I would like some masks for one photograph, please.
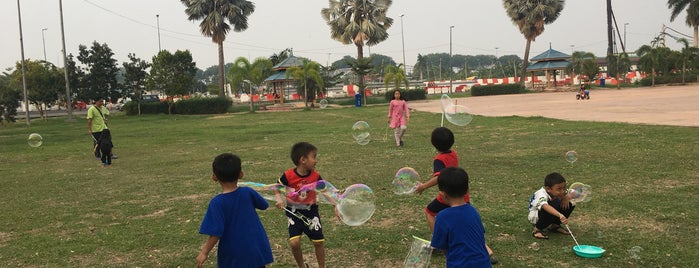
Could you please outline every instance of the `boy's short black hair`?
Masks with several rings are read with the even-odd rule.
[[[434,147],[440,152],[445,152],[449,151],[454,143],[454,136],[453,132],[449,129],[445,127],[439,127],[434,129],[431,135],[431,142]]]
[[[441,171],[438,177],[438,189],[443,192],[449,197],[462,197],[468,192],[469,188],[469,180],[467,172],[463,169],[459,167],[449,167],[442,170]]]
[[[560,174],[556,172],[554,172],[549,174],[545,177],[545,179],[544,186],[548,187],[552,187],[556,184],[566,182],[565,178]]]
[[[294,164],[294,165],[298,166],[302,157],[307,156],[309,153],[318,151],[317,150],[317,148],[313,145],[307,142],[299,142],[295,144],[292,147],[290,155],[291,159]]]
[[[229,153],[224,153],[217,156],[214,160],[212,164],[213,173],[219,181],[228,182],[234,182],[238,180],[241,172],[241,159],[236,155]]]

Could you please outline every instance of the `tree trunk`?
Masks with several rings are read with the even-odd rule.
[[[694,46],[695,48],[698,47],[699,43],[699,25],[694,25],[693,27],[694,41]]]
[[[530,51],[531,39],[527,38],[526,47],[521,69],[520,79],[520,83],[523,87],[525,85],[526,75],[526,69],[528,64],[529,56]],[[532,80],[532,84],[533,86],[533,82]]]
[[[223,45],[222,41],[218,41],[218,59],[219,67],[218,65],[219,83],[219,97],[223,97],[225,96],[225,92],[224,87],[225,89],[224,62],[224,56]]]
[[[306,81],[304,84],[304,102],[305,108],[308,108],[308,96],[307,92],[308,94],[307,88],[307,78],[304,78]]]
[[[683,61],[682,72],[682,84],[685,84],[685,79],[686,65],[686,61]]]
[[[365,105],[366,107],[365,85],[364,80],[364,75],[358,75],[359,77],[359,83],[360,93],[364,107]],[[358,55],[357,59],[358,61],[362,59],[363,59],[363,44],[355,44],[357,47],[357,55]]]
[[[651,76],[651,86],[654,86],[655,84],[655,68],[653,67],[652,66],[651,73],[652,71]]]

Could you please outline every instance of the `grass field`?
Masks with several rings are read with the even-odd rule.
[[[328,267],[401,267],[414,235],[430,239],[422,208],[438,193],[434,187],[422,195],[394,195],[390,183],[396,170],[407,165],[414,168],[427,180],[435,151],[428,140],[432,129],[440,125],[440,115],[414,111],[402,149],[396,149],[385,124],[386,105],[361,108],[345,108],[269,113],[247,113],[204,116],[154,115],[135,117],[115,115],[110,121],[118,157],[111,168],[102,169],[91,154],[91,141],[84,118],[67,124],[64,117],[32,122],[31,127],[19,122],[0,129],[0,263],[6,267],[192,267],[204,237],[197,232],[209,200],[221,189],[211,178],[211,160],[222,152],[234,152],[243,158],[244,180],[273,184],[282,172],[293,165],[288,156],[291,144],[307,140],[319,148],[317,171],[341,190],[354,183],[368,184],[377,196],[377,212],[363,226],[351,227],[332,219],[332,207],[320,205],[324,221]],[[466,127],[447,125],[454,131],[461,164],[470,174],[472,203],[479,211],[487,230],[486,241],[501,262],[498,267],[691,267],[699,263],[699,202],[699,128],[563,121],[543,118],[477,117]],[[543,184],[544,175],[556,170],[571,182],[581,181],[592,186],[593,200],[578,205],[570,219],[570,227],[580,243],[600,246],[608,250],[601,259],[584,259],[574,255],[572,237],[552,233],[549,240],[534,240],[526,217],[529,196]],[[292,267],[293,261],[287,242],[286,220],[281,210],[273,207],[259,213],[271,241],[275,262],[271,267]],[[365,120],[372,126],[370,143],[364,147],[353,142],[350,128],[357,120]],[[25,142],[30,132],[43,135],[43,145],[34,149]],[[302,243],[307,263],[316,264],[311,245],[305,238]],[[434,255],[430,267],[444,267],[444,255]],[[565,152],[575,150],[579,159],[571,164],[564,159]],[[207,267],[215,267],[215,253],[211,254]],[[541,247],[537,252],[529,247],[534,241]]]

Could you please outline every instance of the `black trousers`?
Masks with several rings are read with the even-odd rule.
[[[96,158],[101,158],[101,155],[98,140],[99,142],[102,133],[101,131],[99,132],[94,132],[92,133],[93,139],[93,144],[94,154]]]
[[[538,213],[538,220],[535,226],[537,229],[542,230],[553,224],[561,225],[560,218],[556,215],[552,215],[547,212],[542,208]],[[560,213],[564,215],[567,219],[571,214],[575,207],[572,203],[569,205],[568,209],[565,210],[561,208],[561,200],[557,198],[548,202],[548,204],[554,208]]]

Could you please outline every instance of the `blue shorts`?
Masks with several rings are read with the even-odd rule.
[[[287,209],[293,213],[293,214],[287,211],[285,213],[288,218],[288,229],[290,240],[298,238],[303,234],[307,235],[312,242],[323,242],[324,238],[317,204],[312,204],[309,209],[296,208],[287,206]]]

